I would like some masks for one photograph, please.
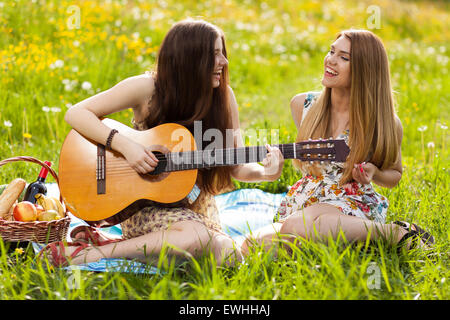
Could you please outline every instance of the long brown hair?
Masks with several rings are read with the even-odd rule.
[[[354,164],[369,161],[381,169],[389,168],[397,162],[399,153],[399,139],[391,85],[388,58],[382,41],[372,32],[365,30],[349,30],[339,33],[336,39],[343,35],[351,41],[350,60],[351,83],[349,117],[349,145],[351,149],[340,183],[342,184],[352,180],[352,169]],[[321,94],[306,115],[299,129],[297,141],[302,141],[311,138],[327,138],[329,134],[331,115],[331,88],[324,88]],[[294,162],[295,167],[306,169],[317,175],[320,174],[317,166],[311,166],[298,162]]]
[[[149,128],[164,123],[174,122],[183,125],[193,133],[194,121],[202,121],[202,128],[204,132],[211,127],[220,130],[224,139],[224,147],[228,145],[226,139],[226,129],[232,127],[229,107],[228,90],[229,78],[227,65],[223,67],[219,87],[213,88],[212,79],[215,63],[214,49],[216,40],[219,36],[222,40],[223,54],[227,58],[224,33],[217,27],[205,21],[188,19],[177,23],[169,31],[162,42],[157,60],[157,69],[155,79],[155,92],[151,102],[150,111],[146,123]],[[222,189],[231,186],[231,167],[216,167],[201,171],[200,187],[213,194],[217,194]],[[208,144],[204,142],[203,149]]]

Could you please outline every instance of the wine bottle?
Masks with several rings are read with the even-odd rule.
[[[36,200],[35,195],[39,193],[46,195],[47,193],[47,188],[45,184],[45,181],[47,177],[48,173],[49,170],[43,167],[40,172],[38,177],[36,181],[30,184],[27,188],[24,196],[23,201],[28,201],[32,203],[36,203]],[[50,167],[52,164],[48,161],[44,161],[44,163],[48,165]]]

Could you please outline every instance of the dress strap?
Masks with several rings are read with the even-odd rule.
[[[307,108],[311,106],[320,95],[320,92],[308,92],[304,102],[304,108]]]
[[[302,115],[302,123],[306,115],[310,109],[310,108],[319,96],[320,94],[320,92],[308,92],[304,102],[304,107]]]

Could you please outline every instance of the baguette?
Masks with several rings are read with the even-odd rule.
[[[24,189],[26,185],[26,181],[24,179],[18,178],[10,182],[10,184],[8,185],[0,196],[0,218],[2,218],[9,213],[9,211]]]
[[[17,205],[18,201],[17,199],[11,207],[8,213],[3,216],[3,219],[7,221],[14,221],[13,211],[15,206]]]

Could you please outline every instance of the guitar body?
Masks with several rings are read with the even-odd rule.
[[[172,123],[164,124],[145,131],[138,131],[111,119],[103,119],[102,122],[111,129],[117,129],[121,135],[150,149],[159,160],[158,165],[153,172],[143,175],[137,173],[120,153],[108,150],[102,145],[84,137],[75,130],[71,130],[62,145],[59,164],[59,188],[65,204],[72,214],[92,225],[99,226],[107,226],[120,223],[144,207],[149,205],[168,206],[179,206],[192,189],[197,179],[198,169],[220,166],[229,166],[263,161],[267,153],[266,146],[253,146],[233,148],[205,148],[205,150],[197,150],[195,139],[185,127]],[[343,139],[319,139],[276,145],[286,159],[298,159],[302,161],[345,162],[350,150]]]
[[[155,175],[141,175],[128,165],[127,161],[119,152],[104,150],[104,193],[98,193],[98,144],[91,140],[87,139],[75,130],[71,130],[65,140],[60,153],[59,172],[59,188],[65,204],[71,213],[77,217],[93,225],[111,225],[119,223],[129,217],[127,211],[131,208],[138,210],[141,205],[149,204],[149,200],[160,203],[172,203],[182,200],[191,190],[196,182],[198,169],[184,171],[166,172]],[[195,140],[191,133],[184,127],[173,123],[164,124],[148,130],[142,131],[135,130],[112,119],[103,119],[103,123],[112,129],[117,129],[119,133],[142,145],[151,147],[152,152],[168,153],[174,150],[178,152],[196,150]]]

